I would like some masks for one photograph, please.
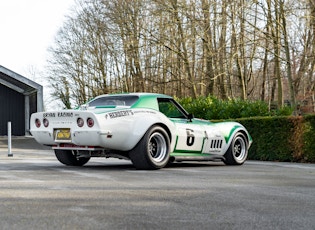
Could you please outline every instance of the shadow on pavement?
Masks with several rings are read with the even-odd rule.
[[[44,146],[36,142],[34,138],[31,136],[15,136],[11,138],[12,142],[12,149],[32,149],[45,150],[49,150],[52,148],[45,146]],[[6,136],[0,136],[0,149],[7,149],[8,147],[8,137]]]

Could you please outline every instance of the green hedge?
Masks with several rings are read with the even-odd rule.
[[[193,113],[196,117],[208,120],[231,119],[240,122],[247,128],[253,139],[253,143],[249,151],[249,159],[256,160],[278,161],[287,162],[310,162],[315,163],[315,115],[309,115],[304,117],[298,116],[290,116],[293,110],[289,107],[285,107],[275,110],[269,111],[267,103],[260,101],[246,101],[237,99],[221,100],[215,97],[208,96],[206,97],[199,97],[196,99],[189,98],[177,99],[189,113]]]
[[[315,115],[309,115],[304,117],[303,134],[303,155],[302,157],[308,162],[315,162]]]
[[[249,159],[256,160],[278,161],[285,162],[308,162],[315,163],[315,144],[314,140],[315,136],[315,115],[311,115],[304,117],[299,116],[279,117],[262,117],[242,119],[235,119],[239,122],[244,125],[251,135],[254,140],[249,152]]]
[[[292,109],[286,105],[282,108],[270,111],[267,103],[262,101],[254,101],[235,99],[222,100],[212,96],[203,97],[205,96],[201,96],[196,99],[189,97],[177,100],[186,110],[195,115],[195,117],[201,118],[209,120],[214,119],[223,119],[240,118],[261,116],[288,115],[292,114]]]

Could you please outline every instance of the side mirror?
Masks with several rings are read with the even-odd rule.
[[[190,113],[189,112],[187,119],[190,121],[192,121],[193,118],[194,120],[194,115]]]

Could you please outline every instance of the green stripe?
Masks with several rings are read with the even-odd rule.
[[[203,157],[201,156],[207,157],[213,155],[211,154],[203,154],[200,152],[192,152],[186,151],[182,152],[183,151],[179,152],[174,152],[169,155],[174,157],[179,156],[184,156],[199,157]]]
[[[194,154],[201,154],[202,152],[203,151],[198,151],[184,150],[175,150],[172,154],[174,153],[176,156],[177,153],[182,154],[182,153],[187,154],[191,154],[189,153]]]

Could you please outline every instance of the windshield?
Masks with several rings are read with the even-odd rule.
[[[106,96],[97,98],[88,103],[89,108],[90,107],[107,106],[130,106],[134,104],[139,98],[138,96],[132,95],[128,95],[124,96]]]

